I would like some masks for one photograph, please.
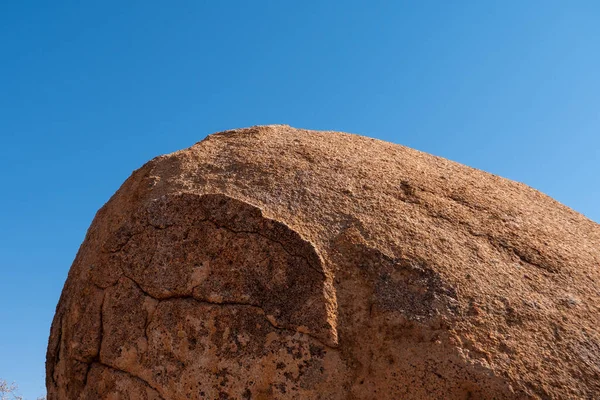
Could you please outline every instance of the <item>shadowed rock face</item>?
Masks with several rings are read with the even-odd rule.
[[[600,226],[529,187],[400,146],[344,133],[299,130],[284,126],[266,126],[217,133],[188,149],[154,159],[133,174],[98,213],[71,268],[53,321],[47,356],[48,399],[476,399],[600,398],[600,291]]]

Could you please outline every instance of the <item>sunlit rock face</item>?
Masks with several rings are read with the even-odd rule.
[[[154,159],[134,173],[96,216],[72,266],[53,320],[47,356],[48,400],[67,399],[537,399],[600,398],[600,291],[600,226],[525,185],[394,144],[342,133],[309,131],[278,125],[235,130],[212,135],[188,149]]]

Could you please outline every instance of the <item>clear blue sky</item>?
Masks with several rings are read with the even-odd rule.
[[[259,124],[283,123],[298,127],[359,133],[410,146],[531,185],[598,222],[600,216],[600,2],[594,1],[292,1],[19,1],[0,1],[0,161],[3,173],[0,200],[0,286],[0,377],[18,382],[28,399],[43,393],[45,349],[52,315],[72,260],[95,213],[133,170],[154,156],[187,147],[216,131]]]

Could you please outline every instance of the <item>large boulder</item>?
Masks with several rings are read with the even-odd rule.
[[[545,195],[521,184],[395,144],[343,133],[300,130],[285,126],[263,126],[217,133],[187,149],[154,159],[133,174],[96,216],[70,270],[52,326],[47,356],[47,386],[49,399],[552,399],[600,398],[600,226]]]

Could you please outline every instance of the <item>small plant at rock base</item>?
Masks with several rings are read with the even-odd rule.
[[[0,378],[0,400],[24,400],[23,396],[17,394],[18,389],[18,385],[14,382],[9,384],[6,380]],[[46,396],[42,396],[37,398],[37,400],[46,400]]]

